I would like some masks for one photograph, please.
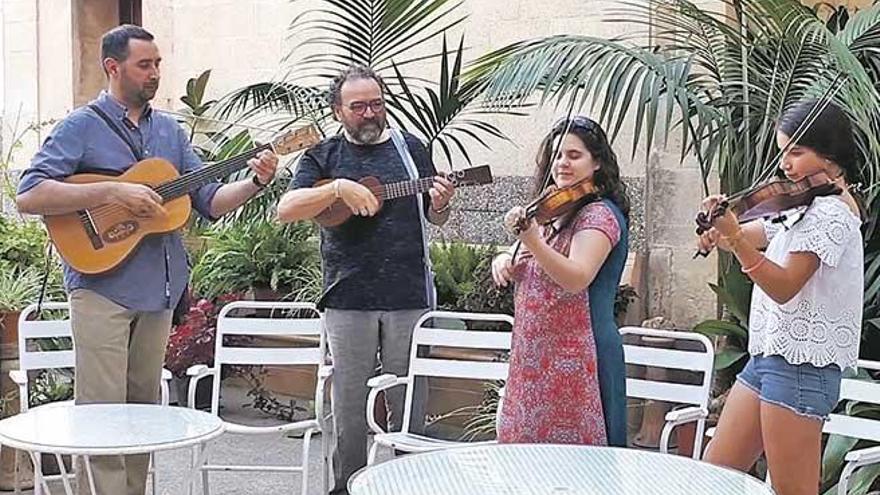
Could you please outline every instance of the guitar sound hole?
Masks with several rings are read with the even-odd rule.
[[[120,242],[128,238],[138,230],[139,225],[137,221],[133,220],[126,220],[113,225],[102,233],[102,238],[105,242],[110,243]]]

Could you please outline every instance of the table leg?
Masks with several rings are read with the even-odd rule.
[[[195,487],[195,483],[198,478],[198,474],[202,472],[201,468],[204,463],[207,456],[207,447],[206,443],[200,443],[193,448],[192,465],[188,485],[188,493],[193,494]]]
[[[94,495],[97,493],[92,470],[90,462],[90,456],[83,456],[83,460],[85,468],[86,473],[85,474],[88,480],[90,489],[92,494]]]
[[[74,495],[73,491],[70,484],[69,477],[66,467],[60,454],[54,454],[59,467],[61,479],[66,493],[68,495]],[[93,490],[92,495],[97,495]]]
[[[40,494],[42,489],[46,495],[51,495],[51,492],[45,479],[42,475],[42,468],[40,458],[40,454],[35,452],[29,452],[34,468],[35,474],[34,478],[35,482],[34,490],[35,494]]]
[[[16,449],[14,451],[13,473],[14,481],[14,495],[21,495],[21,490],[20,469],[21,465],[20,460],[20,451]]]

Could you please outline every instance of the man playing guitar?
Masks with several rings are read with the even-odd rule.
[[[197,170],[204,165],[193,150],[186,133],[173,118],[152,110],[148,102],[156,95],[160,78],[160,54],[151,34],[138,26],[122,25],[106,33],[102,39],[102,64],[110,85],[90,105],[76,109],[54,129],[22,176],[16,201],[19,212],[48,216],[89,210],[93,216],[112,208],[124,208],[137,218],[146,219],[166,215],[161,196],[152,188],[142,184],[112,181],[84,184],[63,182],[72,175],[87,172],[118,176],[144,158],[161,158],[173,164],[181,174]],[[65,285],[69,294],[76,359],[75,399],[77,403],[156,403],[162,367],[173,311],[184,291],[189,275],[186,253],[180,235],[174,231],[147,237],[125,261],[110,272],[86,275],[64,264]],[[254,177],[225,185],[214,181],[189,194],[194,207],[203,217],[214,219],[240,206],[273,180],[278,160],[272,151],[263,151],[247,163],[254,173]],[[148,461],[147,455],[91,459],[97,493],[105,495],[143,495]],[[87,493],[89,483],[80,483],[80,493]]]

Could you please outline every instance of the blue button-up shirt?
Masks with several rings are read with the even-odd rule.
[[[189,276],[187,257],[180,234],[174,233],[146,237],[127,260],[110,272],[97,275],[81,274],[64,263],[64,281],[68,291],[80,288],[92,290],[126,308],[141,311],[158,311],[173,308],[183,293]],[[86,172],[119,175],[131,167],[137,160],[130,148],[95,112],[86,106],[77,109],[56,126],[33,159],[29,168],[23,174],[17,189],[19,193],[26,192],[45,180],[62,180],[73,174]],[[165,159],[175,165],[182,174],[203,166],[199,157],[195,154],[185,131],[172,117],[147,108],[136,127],[127,118],[127,109],[105,92],[92,102],[104,111],[143,153],[144,157]],[[191,194],[192,205],[203,217],[210,218],[210,204],[220,184],[211,182]]]

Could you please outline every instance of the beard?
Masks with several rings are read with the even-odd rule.
[[[134,98],[142,104],[145,104],[154,98],[156,94],[158,89],[159,81],[157,80],[154,82],[150,82],[146,83],[134,93]]]
[[[124,85],[124,93],[129,103],[137,106],[141,106],[145,105],[154,98],[157,92],[159,84],[159,80],[157,79],[154,81],[148,81],[142,85],[138,85],[130,81],[126,81]]]
[[[378,142],[384,132],[386,125],[386,120],[384,116],[374,116],[373,118],[367,119],[362,119],[358,125],[343,123],[346,130],[357,142],[364,144],[374,144]]]

